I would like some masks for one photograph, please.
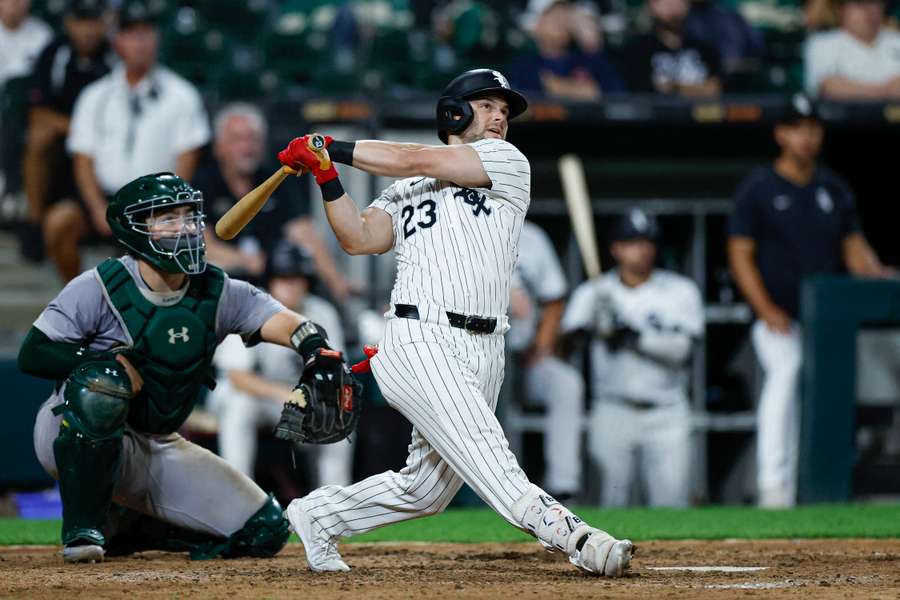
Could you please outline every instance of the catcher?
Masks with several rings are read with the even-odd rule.
[[[267,557],[278,553],[290,534],[278,501],[216,455],[182,438],[177,432],[195,405],[203,386],[213,382],[210,370],[215,349],[228,333],[239,333],[248,346],[264,341],[290,347],[301,355],[305,367],[287,415],[308,441],[339,441],[353,430],[358,414],[354,383],[340,353],[329,348],[326,331],[245,282],[231,279],[221,270],[205,263],[203,196],[171,172],[140,177],[120,189],[109,203],[106,219],[127,256],[107,260],[71,281],[37,318],[18,355],[20,369],[29,374],[57,381],[54,391],[38,412],[34,433],[36,453],[45,470],[59,481],[63,507],[62,554],[66,562],[90,562],[147,549],[189,551],[193,559],[248,556]]]

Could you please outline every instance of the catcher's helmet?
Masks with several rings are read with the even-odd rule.
[[[437,103],[437,125],[439,138],[446,144],[450,133],[456,134],[466,130],[475,115],[467,101],[474,98],[491,94],[499,94],[504,96],[509,106],[509,120],[517,117],[527,109],[527,101],[522,95],[511,88],[505,76],[496,70],[482,68],[467,71],[456,77],[447,85]]]
[[[206,265],[204,232],[205,224],[202,193],[194,189],[179,177],[171,173],[158,173],[140,177],[122,187],[109,202],[106,218],[117,241],[126,248],[161,270],[172,273],[198,274],[205,271]],[[166,236],[153,236],[148,219],[156,211],[182,205],[193,206],[193,214],[183,219],[180,231]]]

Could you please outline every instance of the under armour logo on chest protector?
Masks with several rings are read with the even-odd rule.
[[[169,339],[169,343],[174,345],[177,339],[181,339],[182,343],[187,343],[190,339],[188,335],[188,329],[186,326],[182,326],[180,332],[176,332],[174,328],[168,328]]]

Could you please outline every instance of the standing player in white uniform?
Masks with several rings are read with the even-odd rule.
[[[479,69],[461,74],[448,85],[438,103],[438,130],[447,147],[374,141],[340,142],[325,138],[331,159],[380,176],[399,178],[361,213],[341,185],[333,165],[308,148],[309,135],[294,140],[278,157],[285,165],[311,170],[322,190],[327,217],[342,247],[350,254],[379,254],[394,249],[399,265],[380,352],[371,361],[372,371],[387,401],[414,424],[406,468],[373,476],[348,487],[326,486],[292,502],[285,514],[305,545],[308,564],[315,571],[348,571],[337,550],[338,540],[389,524],[442,512],[464,482],[511,524],[531,532],[549,549],[564,551],[574,565],[593,573],[620,577],[629,565],[634,545],[589,526],[527,479],[512,453],[494,413],[504,368],[504,334],[508,328],[507,309],[520,232],[530,201],[530,168],[527,159],[505,139],[508,119],[522,114],[528,105],[497,70]]]
[[[654,267],[658,229],[655,219],[636,209],[620,219],[613,230],[611,251],[619,266],[600,277],[584,282],[574,291],[562,323],[563,334],[585,331],[592,336],[592,383],[593,403],[590,432],[590,453],[602,470],[603,505],[622,506],[628,504],[634,472],[638,471],[645,484],[649,505],[687,507],[690,493],[690,409],[687,396],[688,362],[693,340],[702,336],[704,328],[702,300],[697,284],[681,275]]]
[[[523,380],[526,401],[540,404],[546,408],[546,426],[543,433],[543,446],[546,469],[544,485],[556,499],[565,500],[577,494],[580,488],[581,470],[580,450],[584,389],[583,377],[578,370],[555,355],[560,321],[565,310],[566,280],[550,239],[540,227],[526,220],[521,232],[519,257],[513,277],[510,302],[511,329],[507,337],[508,350],[516,354],[524,371]]]

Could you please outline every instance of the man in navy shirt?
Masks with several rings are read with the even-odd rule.
[[[30,260],[42,260],[44,253],[41,229],[47,207],[55,201],[66,198],[77,198],[71,159],[65,152],[65,140],[68,135],[70,119],[76,99],[83,88],[108,73],[114,60],[107,38],[106,0],[73,0],[68,7],[64,21],[65,35],[57,38],[43,50],[35,64],[29,98],[29,125],[23,163],[24,190],[28,201],[27,222],[19,229],[22,255]]]
[[[798,378],[802,359],[801,336],[798,325],[800,287],[802,280],[812,275],[847,271],[858,276],[881,277],[895,272],[881,263],[861,232],[852,191],[844,180],[816,162],[825,133],[815,107],[806,96],[799,94],[792,98],[781,122],[775,126],[774,137],[781,150],[773,165],[753,171],[738,188],[730,228],[728,251],[733,277],[758,318],[752,329],[752,342],[765,374],[757,412],[757,484],[759,506],[774,508],[791,506],[795,503],[799,420]]]

